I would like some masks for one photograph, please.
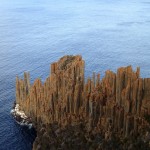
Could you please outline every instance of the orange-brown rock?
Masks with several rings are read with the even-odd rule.
[[[96,76],[93,72],[93,77],[86,80],[85,82],[84,73],[84,61],[81,56],[65,56],[61,58],[58,62],[51,64],[51,72],[50,76],[46,80],[44,84],[43,84],[40,79],[36,79],[32,86],[30,84],[29,73],[24,73],[24,80],[16,78],[16,103],[18,103],[28,116],[30,116],[36,125],[43,124],[47,125],[55,123],[58,123],[60,127],[64,127],[69,124],[74,125],[78,123],[84,119],[87,131],[95,130],[97,128],[101,127],[105,133],[109,133],[111,136],[110,130],[120,133],[123,137],[127,137],[134,133],[140,132],[141,126],[150,123],[148,117],[150,117],[150,78],[144,79],[140,78],[140,71],[139,67],[134,73],[131,66],[119,68],[117,73],[110,71],[106,71],[105,76],[101,81],[100,78],[100,73]],[[33,149],[38,149],[35,145]]]

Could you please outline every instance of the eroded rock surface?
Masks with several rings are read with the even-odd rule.
[[[84,61],[81,56],[64,56],[57,62],[51,64],[51,73],[43,85],[40,79],[36,79],[32,86],[30,83],[29,73],[24,73],[24,80],[16,78],[16,102],[26,114],[32,118],[32,121],[37,129],[37,137],[32,148],[35,150],[48,149],[82,149],[80,150],[89,149],[135,149],[140,148],[141,144],[146,147],[143,149],[149,149],[150,135],[150,78],[144,79],[140,77],[140,69],[133,71],[131,66],[119,68],[116,74],[109,70],[105,72],[105,77],[100,81],[100,74],[96,75],[93,72],[93,77],[86,80],[85,82],[84,75]]]

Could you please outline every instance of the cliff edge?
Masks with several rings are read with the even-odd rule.
[[[146,78],[144,79],[140,77],[140,69],[133,71],[131,66],[118,68],[117,73],[110,71],[111,70],[106,71],[104,78],[100,80],[100,74],[96,75],[93,72],[93,76],[85,81],[84,74],[84,61],[81,56],[77,55],[78,56],[64,56],[57,62],[51,64],[51,73],[43,85],[40,79],[36,79],[32,86],[30,83],[29,73],[24,73],[24,79],[16,78],[16,102],[19,106],[32,121],[37,131],[37,137],[33,145],[33,150],[50,149],[56,149],[63,150],[77,149],[81,150],[88,149],[92,150],[97,149],[101,150],[110,149],[119,149],[123,150],[130,149],[150,149],[150,78]]]

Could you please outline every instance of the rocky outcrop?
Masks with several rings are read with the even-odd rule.
[[[65,131],[67,137],[71,138],[70,145],[72,140],[76,143],[83,140],[87,145],[83,144],[82,143],[76,148],[83,149],[83,145],[84,145],[87,150],[90,144],[98,138],[105,140],[99,144],[95,143],[94,149],[108,149],[109,142],[118,139],[122,142],[121,149],[127,149],[126,147],[134,148],[136,144],[130,143],[128,139],[134,136],[136,136],[137,141],[143,141],[147,144],[146,148],[150,148],[148,144],[150,140],[149,126],[150,122],[150,78],[144,79],[140,77],[140,71],[139,67],[134,73],[131,66],[119,68],[117,73],[107,70],[105,76],[101,81],[100,78],[100,74],[96,75],[93,72],[93,78],[88,78],[85,82],[84,75],[84,62],[81,56],[64,56],[57,62],[51,64],[51,73],[43,85],[40,79],[36,79],[32,86],[30,83],[29,73],[24,73],[24,80],[16,78],[16,102],[27,115],[31,117],[34,124],[37,129],[37,138],[32,149],[73,149],[73,143],[72,148],[68,147],[62,137],[64,132]],[[82,139],[76,139],[70,136],[75,136],[79,131],[78,127],[82,124],[84,126],[84,130],[78,138]],[[67,135],[70,130],[71,135]]]

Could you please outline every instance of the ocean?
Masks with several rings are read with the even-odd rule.
[[[31,76],[31,84],[38,76],[44,81],[50,72],[50,64],[65,55],[72,55],[81,54],[86,63],[85,70],[85,77],[91,76],[92,72],[101,73],[101,77],[103,77],[106,70],[110,69],[111,70],[116,71],[118,67],[132,65],[134,69],[138,66],[141,67],[141,77],[150,77],[150,2],[146,0],[65,0],[0,0],[0,150],[31,150],[33,141],[36,136],[29,130],[25,129],[17,124],[10,114],[11,108],[15,99],[15,80],[16,76],[22,77],[24,71],[29,71]]]

